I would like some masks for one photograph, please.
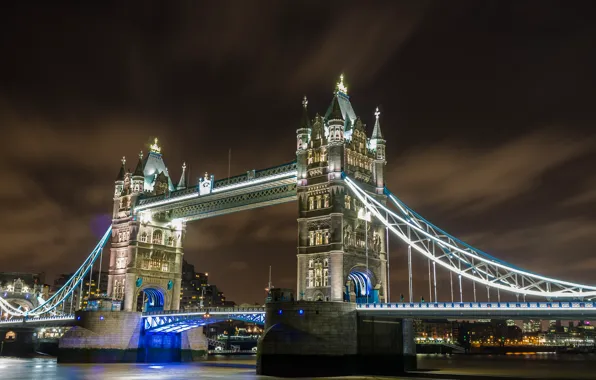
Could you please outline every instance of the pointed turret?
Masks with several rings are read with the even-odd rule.
[[[383,139],[383,136],[381,130],[379,118],[380,114],[379,108],[377,107],[375,112],[375,116],[376,118],[374,127],[371,139]]]
[[[308,105],[308,101],[306,96],[304,96],[302,103],[303,107],[303,111],[301,121],[299,127],[300,128],[311,128],[311,122],[308,116],[307,105]]]
[[[302,117],[300,122],[299,127],[296,132],[297,138],[297,151],[302,151],[306,149],[309,143],[312,129],[312,125],[309,119],[307,107],[308,103],[307,97],[304,95],[302,103],[303,110]]]
[[[144,190],[144,172],[143,153],[141,150],[139,154],[139,159],[136,167],[133,173],[131,178],[132,182],[132,191],[135,193],[142,193]]]
[[[375,156],[374,163],[374,176],[378,193],[381,194],[385,185],[384,178],[384,167],[386,163],[386,155],[385,150],[386,146],[386,142],[383,138],[380,125],[380,112],[378,107],[377,107],[374,114],[376,119],[369,145],[369,148],[374,151]]]
[[[338,95],[336,94],[333,99],[332,102],[331,107],[331,111],[328,116],[328,120],[344,120],[339,103]]]
[[[124,181],[124,179],[126,172],[125,163],[126,165],[126,159],[123,155],[121,162],[122,162],[122,165],[117,176],[116,181]]]
[[[182,172],[181,177],[177,186],[177,190],[182,190],[186,188],[186,163],[183,163],[182,168]]]
[[[133,177],[144,177],[143,168],[143,153],[144,152],[140,151],[139,156],[139,160],[135,169],[134,174],[133,172]]]

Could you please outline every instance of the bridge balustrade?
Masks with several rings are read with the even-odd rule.
[[[359,309],[419,309],[423,308],[428,309],[516,309],[522,309],[567,308],[574,309],[595,308],[595,302],[486,302],[476,302],[450,303],[446,302],[424,303],[392,303],[362,304],[357,307]]]

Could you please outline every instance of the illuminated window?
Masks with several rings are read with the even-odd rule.
[[[329,244],[329,234],[328,230],[325,230],[323,233],[323,243],[325,244]]]
[[[313,231],[309,231],[309,246],[311,246],[315,245],[315,232]]]
[[[308,275],[307,280],[308,280],[307,285],[308,283],[307,287],[312,288],[314,284],[314,280],[313,271],[312,269],[308,271]]]
[[[313,268],[314,266],[314,260],[309,260],[309,268]]]
[[[313,210],[314,208],[314,199],[311,195],[310,197],[308,197],[309,206],[309,210]]]
[[[325,287],[329,286],[329,271],[328,269],[324,269],[323,272],[323,286]]]
[[[321,202],[322,198],[319,194],[316,198],[316,208],[319,209],[322,207],[322,203]]]
[[[153,234],[152,241],[153,244],[162,244],[163,235],[162,231],[158,229],[159,230],[155,230]]]
[[[13,331],[8,331],[5,336],[5,340],[16,340],[16,333]]]
[[[140,237],[140,241],[146,243],[147,243],[148,239],[148,236],[146,232],[142,232],[142,233]]]
[[[167,240],[167,245],[169,246],[173,246],[174,244],[174,238],[173,236],[169,236]]]
[[[324,197],[324,207],[326,208],[330,206],[329,198],[330,200],[329,194],[325,194]]]
[[[325,258],[327,259],[324,259],[324,267],[328,267],[329,265],[329,259]]]
[[[351,207],[351,197],[349,195],[345,195],[344,197],[345,205],[344,205],[346,209],[350,209]]]

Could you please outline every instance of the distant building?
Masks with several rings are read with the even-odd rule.
[[[91,283],[89,280],[89,275],[85,276],[81,286],[71,294],[73,295],[65,300],[65,308],[70,308],[72,298],[73,310],[77,310],[80,308],[85,308],[87,305],[87,300],[90,298],[99,297],[107,292],[108,276],[108,272],[104,271],[101,272],[101,278],[99,278],[99,271],[93,271],[91,277]],[[52,289],[52,294],[53,294],[63,287],[74,274],[73,272],[69,274],[61,274],[55,280]],[[82,298],[79,302],[81,290],[82,292]],[[100,282],[99,287],[97,285],[98,277]]]
[[[542,324],[541,320],[524,320],[522,330],[523,333],[537,333],[542,331]]]
[[[0,272],[0,296],[6,300],[15,307],[25,310],[30,310],[36,307],[45,300],[48,299],[50,290],[48,285],[44,285],[45,273],[7,272]]]
[[[223,292],[219,291],[216,285],[209,284],[208,273],[195,272],[194,266],[183,259],[181,288],[180,301],[180,308],[184,309],[202,307],[210,307],[233,306],[236,304],[231,301],[227,301]]]

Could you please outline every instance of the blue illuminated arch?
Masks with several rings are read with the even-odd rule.
[[[141,292],[144,292],[147,297],[145,304],[143,306],[144,311],[154,311],[163,310],[165,302],[164,297],[164,293],[160,289],[150,288],[149,287],[142,290]]]
[[[348,275],[348,278],[353,282],[356,298],[355,300],[350,300],[348,301],[359,303],[366,303],[373,302],[373,290],[371,278],[372,275],[369,271],[357,269],[353,269]],[[350,290],[346,289],[347,297],[349,300],[349,291]]]

